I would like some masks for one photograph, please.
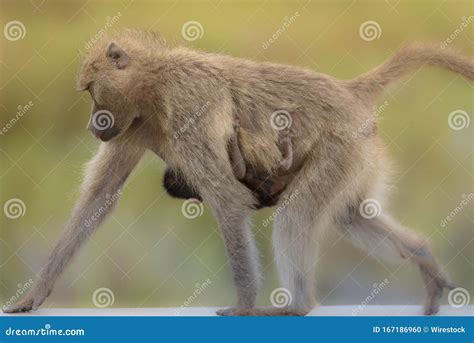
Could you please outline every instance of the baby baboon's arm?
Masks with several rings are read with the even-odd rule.
[[[246,173],[246,165],[239,146],[239,131],[240,127],[239,124],[234,124],[234,131],[232,136],[228,144],[228,148],[229,156],[233,171],[234,174],[237,179],[240,180],[244,178]]]
[[[279,147],[282,154],[282,160],[280,163],[281,167],[285,170],[288,170],[292,167],[293,163],[293,149],[291,139],[289,136],[285,136],[280,139],[280,147]]]
[[[229,155],[234,174],[238,180],[242,180],[246,175],[246,164],[241,151],[239,143],[239,133],[240,127],[238,123],[234,125],[234,132],[228,144]],[[293,150],[291,138],[288,134],[284,134],[279,140],[279,148],[281,152],[282,156],[282,160],[280,161],[280,165],[283,170],[288,170],[292,167],[293,163]]]
[[[114,143],[104,143],[100,147],[96,156],[89,162],[81,194],[70,219],[58,241],[51,252],[46,265],[40,272],[31,290],[23,300],[16,304],[4,309],[4,312],[23,312],[37,309],[51,292],[56,280],[77,251],[111,211],[115,205],[120,194],[120,189],[127,178],[140,159],[143,154],[144,150],[130,146],[125,147]]]

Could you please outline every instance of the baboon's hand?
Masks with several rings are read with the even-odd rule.
[[[32,310],[34,311],[38,309],[50,293],[50,291],[46,288],[41,289],[39,288],[33,290],[26,295],[26,297],[19,302],[15,304],[8,306],[4,306],[2,309],[4,313],[28,312]]]
[[[424,310],[424,315],[434,315],[438,313],[440,307],[439,303],[443,293],[444,288],[451,290],[455,288],[455,287],[447,277],[441,273],[436,274],[438,275],[433,276],[429,275],[423,279],[430,281],[425,281],[425,288],[427,293],[425,305]],[[425,271],[421,273],[426,273]]]

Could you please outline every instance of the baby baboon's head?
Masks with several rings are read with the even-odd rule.
[[[143,113],[145,106],[142,101],[146,82],[142,65],[148,63],[149,51],[156,50],[154,45],[159,42],[158,38],[153,40],[150,33],[141,33],[130,30],[126,30],[113,38],[105,37],[90,48],[82,66],[78,81],[79,90],[86,90],[90,93],[92,100],[92,108],[88,128],[95,136],[103,141],[108,141],[127,131],[135,121],[139,120]]]

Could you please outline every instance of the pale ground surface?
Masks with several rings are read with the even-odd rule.
[[[216,316],[215,311],[221,308],[203,307],[190,307],[186,308],[106,308],[102,309],[94,308],[70,309],[43,309],[30,313],[12,314],[18,316],[178,316]],[[327,306],[315,308],[310,314],[310,316],[405,316],[418,316],[422,314],[422,306],[414,305],[380,306],[367,306],[361,310],[356,306]],[[437,316],[474,316],[474,306],[466,306],[459,308],[454,308],[450,306],[442,306]],[[0,312],[0,316],[7,316],[2,312]]]

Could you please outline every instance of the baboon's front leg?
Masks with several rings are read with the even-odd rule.
[[[192,144],[190,143],[181,148],[178,144],[176,149],[182,156],[182,160],[187,162],[181,166],[183,173],[192,185],[197,187],[199,192],[212,209],[219,225],[225,245],[238,296],[236,308],[247,309],[254,308],[260,280],[257,249],[253,238],[248,220],[251,210],[255,203],[255,199],[249,189],[236,179],[233,167],[229,161],[227,148],[225,144],[208,145],[206,141],[199,144],[194,143],[195,150],[185,148]],[[218,311],[220,315],[231,310]]]
[[[104,143],[100,147],[96,156],[89,162],[80,198],[77,203],[71,217],[60,238],[49,255],[47,263],[37,277],[32,289],[23,300],[16,304],[3,309],[6,313],[21,312],[35,310],[40,306],[53,289],[54,283],[76,252],[110,212],[116,203],[121,193],[120,189],[124,182],[143,154],[144,149],[127,146],[121,146],[116,143]]]
[[[206,183],[202,193],[204,198],[213,209],[220,228],[225,245],[230,265],[232,271],[234,284],[237,290],[237,294],[238,298],[236,307],[229,309],[216,312],[221,315],[225,315],[237,309],[242,310],[252,309],[254,307],[260,283],[259,265],[257,248],[251,230],[249,223],[249,216],[253,199],[249,190],[234,178],[232,174],[228,170],[218,182]],[[215,171],[208,169],[208,173],[212,173]],[[217,176],[212,179],[217,180]]]
[[[235,287],[236,285],[238,299],[236,307],[217,311],[218,315],[228,315],[234,311],[247,310],[254,308],[260,282],[258,254],[254,239],[246,216],[238,216],[234,218],[232,214],[228,217],[217,215],[222,218],[219,220],[233,276]]]

